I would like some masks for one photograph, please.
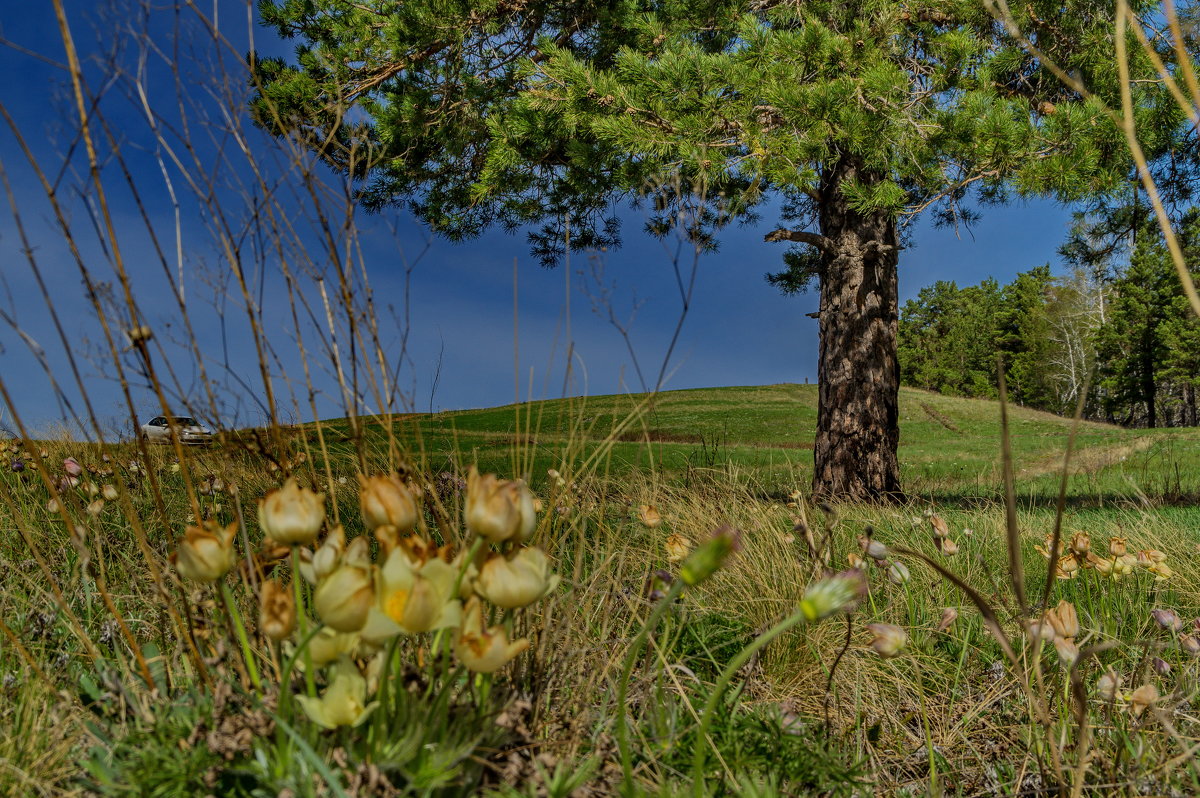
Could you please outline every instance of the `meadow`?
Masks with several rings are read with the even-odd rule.
[[[1198,591],[1200,436],[1195,430],[1127,430],[1089,422],[1079,425],[1061,516],[1055,512],[1071,420],[1010,407],[1017,564],[1010,558],[998,403],[902,390],[901,459],[910,499],[895,507],[811,505],[806,499],[816,388],[781,385],[569,399],[471,411],[333,420],[284,428],[230,432],[213,448],[105,446],[45,440],[13,444],[3,473],[0,686],[0,793],[18,795],[654,795],[1195,794]],[[322,550],[346,566],[355,550],[382,566],[399,550],[421,565],[457,563],[477,594],[504,601],[471,566],[487,548],[469,496],[469,468],[527,481],[538,507],[530,539],[493,544],[508,562],[533,545],[548,553],[550,567],[522,607],[492,607],[475,638],[516,653],[493,671],[474,670],[465,625],[334,646],[357,680],[305,658],[343,610],[322,599],[322,582],[291,578],[295,564],[322,572]],[[265,540],[257,504],[287,476],[324,493],[323,536],[304,547]],[[416,499],[411,538],[402,544],[360,493],[358,474],[392,473]],[[198,579],[180,544],[187,529],[232,532],[234,553],[217,579]],[[298,591],[300,621],[281,631],[260,597],[268,576]],[[1061,557],[1077,566],[1062,578],[1047,580],[1049,540],[1061,519]],[[252,443],[274,435],[285,455],[264,456]],[[1091,557],[1070,555],[1082,535],[1090,541]],[[411,541],[450,547],[432,556]],[[376,598],[391,588],[375,574]]]

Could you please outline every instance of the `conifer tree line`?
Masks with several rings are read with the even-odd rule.
[[[1075,263],[1069,272],[1054,276],[1048,264],[1029,269],[1003,285],[993,278],[960,289],[954,282],[940,281],[926,287],[902,306],[899,325],[899,351],[902,384],[955,396],[996,398],[998,355],[1003,363],[1010,400],[1025,406],[1066,415],[1072,414],[1082,391],[1085,395],[1084,418],[1137,427],[1200,425],[1197,394],[1200,387],[1200,323],[1186,301],[1160,233],[1151,225],[1141,224],[1120,258],[1108,257],[1098,263]],[[1190,263],[1200,257],[1200,214],[1193,213],[1181,228]]]

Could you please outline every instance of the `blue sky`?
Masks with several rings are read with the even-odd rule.
[[[544,270],[530,256],[523,236],[494,232],[462,245],[432,239],[422,225],[400,214],[356,217],[365,272],[371,285],[389,358],[408,342],[398,378],[405,406],[421,411],[507,404],[519,393],[514,384],[513,274],[516,262],[521,398],[562,396],[567,345],[576,353],[569,393],[603,394],[642,387],[624,339],[592,304],[602,285],[622,322],[638,307],[629,335],[645,379],[653,385],[681,310],[670,250],[641,233],[642,217],[625,212],[624,248],[590,257],[575,255],[569,267]],[[158,368],[174,370],[169,400],[227,424],[261,422],[263,390],[237,284],[231,283],[211,231],[220,223],[195,200],[181,199],[179,220],[184,268],[183,294],[215,398],[205,398],[194,356],[182,344],[179,314],[166,275],[174,272],[176,218],[163,169],[178,197],[186,195],[186,174],[157,148],[128,79],[105,84],[106,69],[89,61],[88,78],[107,90],[100,102],[168,263],[165,271],[117,161],[105,159],[102,174],[122,254],[139,306],[156,334]],[[129,413],[78,269],[44,194],[7,125],[0,125],[0,157],[18,212],[0,197],[0,374],[25,424],[46,431],[65,418],[64,401],[82,415],[85,392],[97,416],[113,423]],[[764,273],[778,269],[784,245],[761,241],[776,220],[768,210],[759,226],[727,231],[718,252],[701,256],[691,309],[668,367],[667,388],[816,381],[816,345],[815,294],[785,298],[763,280]],[[60,190],[83,259],[97,280],[115,284],[111,255],[90,218],[98,209],[88,183],[81,147],[71,148],[71,109],[63,51],[50,4],[1,1],[2,36],[11,46],[0,47],[0,100],[48,173],[63,173]],[[1017,272],[1056,259],[1070,213],[1047,201],[987,209],[982,222],[960,237],[920,221],[899,269],[902,302],[936,279],[971,284],[992,275],[1005,282]],[[121,30],[144,25],[156,41],[170,42],[176,16],[160,7],[145,21],[131,2],[116,14],[101,15],[91,3],[69,3],[76,45],[87,58],[116,47],[118,63],[136,71],[138,52]],[[286,395],[284,374],[298,380],[301,370],[290,309],[276,256],[264,251],[247,270],[251,293],[261,305],[265,336],[273,348],[272,383]],[[189,116],[199,164],[224,164],[216,175],[232,207],[245,200],[253,184],[237,154],[238,142],[213,136],[219,127]],[[161,123],[181,124],[172,76],[157,53],[148,51],[142,75],[151,104],[164,109]],[[228,45],[219,49],[228,67],[248,48],[247,6],[235,0],[215,4]],[[340,415],[340,397],[328,358],[311,357],[319,415]],[[312,275],[322,270],[318,228],[302,197],[294,201],[298,245],[306,246]],[[16,221],[25,227],[64,334],[60,338],[23,252]],[[215,74],[193,67],[181,89],[200,108],[208,101],[200,93]],[[134,412],[145,419],[160,412],[156,398],[133,379]],[[303,195],[265,149],[257,154],[268,177]],[[256,47],[270,54],[289,51],[264,30],[253,30]],[[300,278],[301,292],[318,309],[319,296],[311,276]],[[75,354],[83,389],[74,382],[66,350]],[[38,348],[61,391],[57,392],[35,353]],[[189,45],[204,58],[204,40],[192,37]],[[251,233],[240,242],[250,251],[256,246]],[[299,416],[309,415],[302,389]],[[680,260],[685,271],[694,263],[689,253]]]

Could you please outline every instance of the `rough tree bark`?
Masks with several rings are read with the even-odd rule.
[[[895,219],[888,213],[854,211],[841,189],[848,182],[868,184],[881,178],[864,171],[853,158],[843,157],[823,173],[819,204],[819,227],[825,240],[820,277],[819,405],[814,457],[813,494],[821,498],[851,501],[890,501],[903,499],[897,458],[899,371],[897,348],[898,312],[897,264],[899,248]]]

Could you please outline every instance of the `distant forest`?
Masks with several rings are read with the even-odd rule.
[[[1099,257],[1078,258],[1071,273],[1055,277],[1047,264],[1019,274],[1005,286],[992,279],[963,288],[943,280],[925,288],[901,309],[899,324],[899,355],[903,384],[961,397],[997,397],[997,353],[1002,354],[1010,400],[1025,406],[1067,415],[1073,414],[1081,391],[1086,396],[1085,417],[1135,427],[1198,426],[1197,390],[1200,385],[1200,323],[1189,307],[1159,230],[1143,225],[1137,234],[1124,242],[1120,266],[1112,246]],[[1200,222],[1190,221],[1181,239],[1190,264],[1200,264]],[[1063,249],[1068,256],[1079,253],[1079,246]]]

